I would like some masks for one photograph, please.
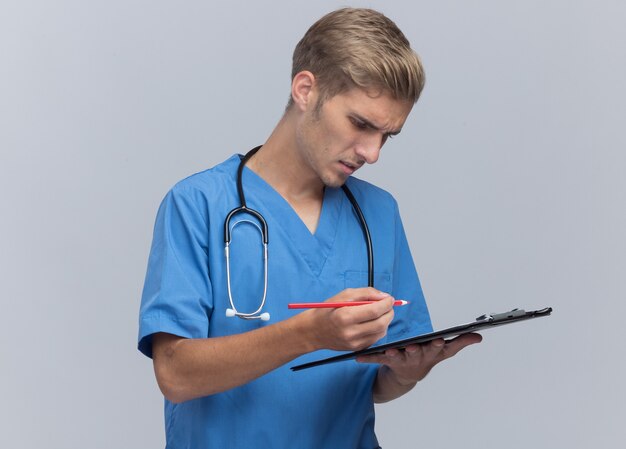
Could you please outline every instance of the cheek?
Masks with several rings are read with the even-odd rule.
[[[325,130],[325,134],[327,138],[327,142],[338,151],[343,151],[352,148],[358,144],[358,134],[351,124],[346,124],[339,120],[328,123]]]

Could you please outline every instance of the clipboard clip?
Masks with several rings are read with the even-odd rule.
[[[523,316],[526,314],[525,310],[516,308],[508,312],[501,313],[497,314],[485,314],[478,317],[476,319],[477,322],[497,322],[517,317]]]

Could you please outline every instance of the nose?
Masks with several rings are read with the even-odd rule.
[[[357,145],[356,150],[356,154],[364,161],[369,164],[375,164],[379,158],[381,147],[382,147],[380,139],[368,139],[367,141],[361,142]]]

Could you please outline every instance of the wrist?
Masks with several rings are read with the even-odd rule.
[[[321,344],[317,341],[318,339],[314,331],[315,327],[311,315],[308,310],[282,322],[288,327],[288,337],[292,345],[302,354],[310,353],[323,348]]]

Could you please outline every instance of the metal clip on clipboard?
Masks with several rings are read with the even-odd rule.
[[[552,310],[551,306],[543,309],[527,312],[522,309],[514,309],[508,312],[487,314],[482,315],[473,322],[441,330],[396,341],[380,345],[349,353],[342,354],[332,357],[302,364],[292,367],[291,370],[296,371],[308,368],[355,358],[360,355],[364,355],[384,352],[385,350],[393,348],[402,349],[411,344],[419,344],[441,338],[453,337],[468,333],[530,319],[542,317],[551,315]]]
[[[522,309],[518,309],[516,308],[508,312],[496,314],[485,314],[478,317],[476,319],[477,322],[484,321],[495,322],[499,322],[504,320],[508,320],[512,318],[521,317],[527,313]]]

